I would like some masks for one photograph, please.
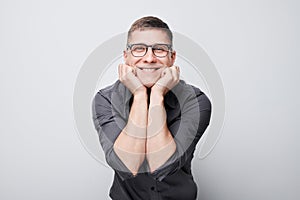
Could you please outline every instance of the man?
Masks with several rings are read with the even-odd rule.
[[[93,120],[99,135],[100,142],[105,153],[107,162],[115,171],[114,180],[110,192],[110,197],[115,200],[162,200],[166,199],[183,200],[195,200],[197,196],[197,188],[191,172],[191,163],[196,145],[210,122],[211,108],[210,102],[203,92],[179,79],[180,75],[179,67],[174,65],[176,54],[172,47],[172,33],[167,24],[158,18],[149,16],[142,18],[133,23],[128,33],[127,46],[123,53],[125,63],[119,65],[119,80],[112,85],[101,90],[97,93],[93,102]]]

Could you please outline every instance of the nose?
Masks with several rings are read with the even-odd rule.
[[[151,63],[156,62],[156,58],[157,59],[153,52],[151,47],[148,47],[148,50],[145,56],[143,57],[145,62]]]

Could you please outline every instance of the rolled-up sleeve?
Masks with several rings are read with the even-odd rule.
[[[105,155],[106,160],[109,166],[113,169],[119,174],[122,179],[125,179],[133,177],[132,173],[130,171],[119,158],[116,154],[113,147],[115,141],[120,133],[126,125],[126,114],[123,110],[121,113],[118,109],[122,103],[118,98],[113,96],[113,90],[103,89],[98,92],[93,99],[92,106],[93,122],[99,136],[99,140]],[[116,104],[111,98],[116,98]]]
[[[168,126],[169,130],[172,134],[176,145],[176,150],[174,154],[169,158],[167,162],[154,172],[153,175],[156,179],[161,180],[165,177],[175,172],[183,167],[186,163],[191,161],[197,144],[209,124],[210,120],[211,112],[211,104],[209,100],[205,94],[199,89],[195,87],[188,85],[183,82],[177,87],[173,90],[173,94],[175,95],[178,102],[175,105],[176,108],[173,108],[174,112],[170,109],[172,111],[167,111],[168,115]]]

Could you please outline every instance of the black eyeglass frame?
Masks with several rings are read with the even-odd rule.
[[[150,45],[149,45],[142,43],[137,43],[133,44],[127,44],[127,50],[129,49],[131,53],[134,57],[144,57],[147,53],[150,46],[152,50],[152,52],[155,56],[159,58],[163,58],[167,56],[168,56],[169,53],[172,52],[172,45],[170,44],[161,43],[157,43]],[[131,48],[135,45],[145,45],[143,46],[147,47],[145,52],[144,55],[140,56],[137,56],[133,54]],[[152,48],[158,45],[164,45],[168,47],[168,50],[166,55],[164,56],[157,56],[155,53],[155,48]]]

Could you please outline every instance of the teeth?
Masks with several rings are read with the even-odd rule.
[[[148,69],[146,68],[142,70],[149,72],[155,71],[155,69]]]
[[[152,72],[158,69],[155,68],[142,68],[143,71],[150,72]]]

